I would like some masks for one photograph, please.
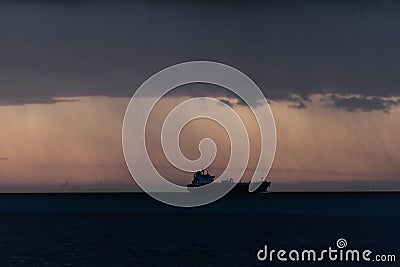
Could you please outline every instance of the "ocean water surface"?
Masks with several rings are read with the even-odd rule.
[[[367,193],[273,193],[250,195],[238,195],[228,196],[216,202],[200,208],[176,208],[161,203],[142,193],[60,194],[0,194],[0,266],[268,266],[400,266],[400,193]],[[256,256],[258,251],[266,245],[274,249],[308,249],[321,250],[330,246],[336,248],[336,241],[341,238],[347,240],[347,248],[362,249],[369,249],[376,254],[392,254],[397,256],[395,262],[350,262],[325,260],[321,262],[313,261],[304,262],[259,261]]]

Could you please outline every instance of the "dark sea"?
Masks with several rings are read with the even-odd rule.
[[[231,195],[201,208],[176,208],[161,203],[142,193],[62,194],[0,194],[0,266],[400,266],[400,193],[366,193],[272,193],[248,195]],[[257,252],[264,248],[289,251],[311,249],[318,251],[331,247],[337,249],[337,239],[344,239],[348,243],[344,249],[372,250],[371,259],[378,255],[395,255],[395,261],[335,261],[325,258],[321,261],[281,261],[276,258],[260,261],[257,257]]]

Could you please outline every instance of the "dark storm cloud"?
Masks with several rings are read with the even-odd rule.
[[[61,99],[50,97],[37,97],[33,98],[20,98],[6,99],[0,98],[0,106],[17,105],[36,104],[51,104],[65,102],[74,102],[77,100],[67,99]]]
[[[363,111],[371,111],[380,110],[385,112],[389,111],[391,107],[396,106],[400,104],[397,100],[391,99],[387,99],[380,97],[371,97],[357,96],[345,97],[333,95],[330,97],[333,102],[334,107],[346,109],[348,111],[354,111],[358,110]]]
[[[235,104],[231,102],[231,101],[223,99],[220,99],[218,100],[225,104],[231,107]]]
[[[267,98],[277,101],[284,100],[294,102],[293,107],[304,108],[311,94],[360,95],[368,99],[369,108],[350,108],[352,104],[364,106],[359,99],[348,100],[335,99],[335,107],[356,110],[382,109],[393,106],[384,99],[393,96],[400,96],[400,54],[397,49],[400,45],[400,7],[398,2],[389,1],[345,2],[293,2],[245,2],[157,1],[119,1],[115,3],[87,1],[60,2],[56,4],[45,1],[2,1],[0,5],[0,96],[2,104],[29,103],[35,102],[51,103],[62,97],[98,95],[109,96],[131,96],[136,88],[151,75],[165,67],[181,62],[192,60],[214,60],[231,65],[245,72],[261,87]]]
[[[298,102],[293,104],[289,104],[289,107],[298,109],[302,109],[307,108],[307,107],[304,102],[300,101]]]

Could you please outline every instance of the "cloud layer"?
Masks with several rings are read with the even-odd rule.
[[[151,75],[163,68],[180,62],[192,60],[211,60],[226,63],[243,71],[256,81],[268,98],[274,101],[289,100],[292,108],[305,108],[312,94],[331,95],[332,107],[353,111],[388,110],[400,103],[389,98],[400,96],[400,55],[397,50],[400,45],[400,5],[397,1],[368,2],[283,2],[256,2],[249,3],[203,2],[195,1],[184,3],[173,1],[140,2],[122,1],[112,4],[104,2],[78,1],[73,4],[52,4],[48,2],[0,2],[2,22],[0,28],[3,41],[0,45],[0,105],[11,105],[29,103],[56,103],[60,97],[93,96],[131,96],[136,88]]]

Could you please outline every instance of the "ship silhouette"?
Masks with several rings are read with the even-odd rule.
[[[215,182],[214,180],[215,176],[209,174],[208,171],[203,170],[201,171],[197,171],[193,176],[192,183],[186,185],[189,191],[196,191],[196,189],[206,185],[211,185],[216,189],[228,187],[232,187],[233,182],[234,183],[233,179],[225,180],[221,182]],[[249,192],[250,182],[239,182],[235,184],[229,193],[257,193],[267,192],[267,191],[271,183],[272,182],[260,180],[262,181],[255,182],[251,183],[257,187],[255,191]]]

